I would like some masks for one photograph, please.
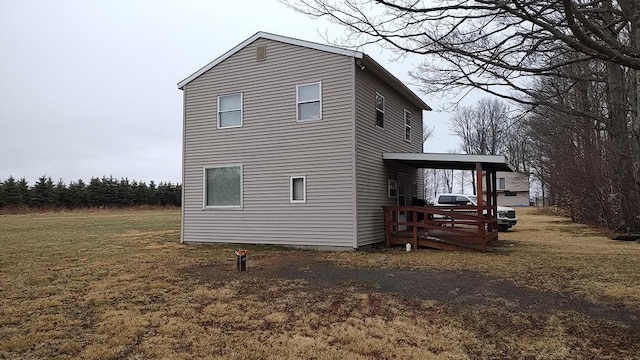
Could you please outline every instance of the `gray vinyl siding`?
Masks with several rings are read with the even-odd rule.
[[[505,189],[497,189],[497,204],[503,206],[529,206],[530,200],[529,185],[529,175],[517,172],[496,172],[496,179],[505,178]],[[507,190],[513,193],[516,193],[516,196],[504,196]]]
[[[385,163],[382,159],[383,152],[401,152],[422,153],[422,111],[412,104],[374,75],[367,71],[356,70],[356,149],[357,227],[357,245],[361,246],[384,241],[383,213],[382,205],[396,205],[396,199],[387,197],[387,179],[395,179],[398,172],[404,173],[406,177],[407,195],[407,204],[410,204],[412,196],[422,197],[422,187],[418,169],[391,162]],[[376,91],[385,97],[385,128],[381,129],[375,126],[375,95]],[[412,124],[412,143],[405,141],[404,134],[404,108],[411,112]],[[413,181],[418,183],[418,194],[410,194]]]
[[[258,39],[200,76],[185,86],[183,242],[259,243],[301,246],[354,247],[353,158],[353,58],[264,39]],[[243,167],[243,210],[203,209],[203,167],[241,163]],[[296,123],[296,85],[322,81],[322,120]],[[243,92],[243,126],[238,128],[216,129],[217,95]],[[306,204],[289,204],[289,176],[306,176]],[[266,61],[256,62],[257,45],[266,45]]]
[[[522,192],[518,191],[516,196],[505,196],[505,192],[498,193],[497,198],[497,204],[501,206],[514,207],[529,206],[530,203],[529,192],[527,191]]]

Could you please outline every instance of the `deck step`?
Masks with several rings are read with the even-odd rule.
[[[424,238],[418,239],[418,246],[438,249],[443,250],[471,251],[475,251],[475,252],[484,250],[481,245],[465,243],[454,242],[441,239],[433,237],[428,237]]]
[[[458,241],[447,240],[430,236],[426,237],[422,236],[417,239],[417,247],[435,248],[433,249],[460,251],[484,251],[482,244],[465,242],[464,241],[456,242]],[[401,237],[392,237],[389,245],[403,245],[407,243],[412,243],[411,238]]]

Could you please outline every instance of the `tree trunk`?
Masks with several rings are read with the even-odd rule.
[[[639,221],[637,217],[640,212],[638,189],[633,175],[634,164],[630,143],[628,123],[629,115],[626,98],[624,73],[621,66],[613,63],[607,63],[608,93],[608,102],[609,114],[607,128],[609,137],[607,158],[609,163],[614,199],[619,205],[618,216],[620,220],[619,227],[637,227]]]

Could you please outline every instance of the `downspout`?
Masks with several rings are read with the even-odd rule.
[[[356,102],[356,58],[351,57],[349,62],[351,67],[351,98],[352,102],[351,107],[352,139],[352,206],[353,210],[352,213],[353,235],[353,249],[358,249],[358,213],[357,190],[357,139]]]
[[[181,163],[182,170],[181,205],[181,222],[180,239],[180,243],[184,243],[184,232],[185,198],[185,170],[186,138],[186,85],[182,88],[183,94],[183,117],[182,150],[182,165]]]

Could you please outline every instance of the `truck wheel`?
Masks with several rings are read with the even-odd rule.
[[[508,231],[509,229],[509,227],[507,226],[499,226],[498,229],[499,231],[504,232]]]

